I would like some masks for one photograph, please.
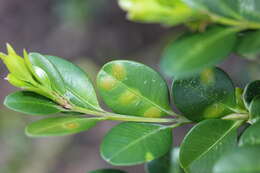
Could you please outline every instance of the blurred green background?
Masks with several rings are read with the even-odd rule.
[[[159,70],[158,63],[160,59],[160,54],[167,42],[174,38],[178,33],[184,31],[185,27],[181,26],[173,28],[168,28],[154,24],[143,24],[131,22],[126,19],[125,14],[118,6],[116,0],[28,0],[24,1],[20,0],[0,0],[0,51],[5,51],[5,43],[10,43],[20,54],[25,47],[29,52],[38,52],[63,57],[70,60],[79,65],[88,72],[94,81],[96,73],[103,64],[113,59],[129,59],[145,63]],[[5,108],[0,104],[0,173],[85,173],[91,170],[102,168],[113,168],[102,160],[99,154],[99,145],[103,136],[110,127],[116,123],[112,122],[107,122],[99,124],[98,126],[87,132],[71,136],[34,139],[26,137],[24,133],[24,126],[37,118],[16,113]],[[233,55],[221,65],[230,75],[233,79],[236,85],[243,87],[247,82],[260,77],[259,63],[239,58]],[[2,63],[0,65],[0,99],[2,103],[5,96],[9,93],[15,90],[4,79],[7,73],[6,69]],[[182,127],[175,130],[174,144],[178,145],[189,127]],[[132,167],[121,168],[131,173],[143,173],[143,165]]]

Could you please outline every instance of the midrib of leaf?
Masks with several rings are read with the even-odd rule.
[[[114,79],[119,83],[125,88],[131,92],[136,96],[144,100],[154,106],[163,111],[164,113],[171,114],[170,112],[159,105],[151,100],[136,92],[132,89],[126,85],[126,84],[119,80],[118,80],[112,75],[103,70],[102,70],[103,72]]]
[[[225,137],[230,133],[228,132],[230,132],[236,127],[237,127],[238,124],[240,124],[240,122],[235,122],[234,125],[231,126],[229,130],[228,130],[221,136],[220,137],[216,142],[215,142],[206,150],[194,160],[187,164],[188,165],[192,164],[191,163],[196,161],[202,157],[207,153],[213,148]]]
[[[41,55],[51,66],[55,71],[58,76],[58,88],[56,88],[57,86],[56,87],[57,83],[57,78],[56,80],[53,84],[53,82],[51,82],[51,86],[57,93],[64,94],[63,92],[65,92],[64,81],[64,80],[60,72],[57,67],[56,67],[54,63],[52,63],[49,59],[42,55]],[[63,84],[62,89],[62,91],[60,91],[60,82]],[[45,72],[47,75],[49,77],[48,75],[49,74]],[[56,78],[56,77],[57,76],[53,77]],[[52,76],[51,78],[53,78]]]
[[[100,110],[100,108],[95,106],[95,105],[92,104],[86,99],[77,94],[77,92],[72,89],[68,87],[66,87],[66,91],[67,90],[73,94],[75,95],[73,96],[76,96],[79,100],[83,102],[84,104],[85,105],[95,110],[101,111]]]
[[[234,28],[233,30],[231,29],[223,29],[223,31],[221,31],[213,36],[208,38],[209,37],[205,38],[206,42],[205,40],[205,45],[207,45],[207,46],[203,46],[195,44],[195,46],[192,51],[188,51],[188,54],[187,52],[186,57],[190,57],[188,58],[181,58],[179,62],[177,63],[180,64],[175,66],[175,71],[180,71],[178,70],[182,69],[183,64],[187,64],[186,63],[193,60],[195,56],[196,56],[202,52],[206,48],[204,47],[209,47],[208,45],[210,45],[221,37],[222,38],[226,35],[231,33],[234,32]],[[204,40],[200,40],[200,42],[202,41]]]
[[[59,72],[59,68],[56,67],[54,63],[52,63],[52,61],[47,58],[46,59],[55,69],[59,75],[61,79],[61,80],[65,86],[65,88],[64,86],[65,93],[67,89],[69,91],[73,94],[81,101],[85,104],[89,106],[95,110],[99,110],[101,109],[97,107],[90,103],[89,102],[87,99],[83,98],[79,95],[72,89],[69,87],[66,86],[68,85],[65,85],[64,78],[62,76],[60,70]],[[59,91],[58,92],[59,94]]]
[[[169,127],[161,127],[157,129],[145,135],[144,135],[141,137],[133,141],[121,149],[109,158],[105,160],[109,161],[108,162],[110,161],[124,151],[128,149],[138,143],[143,140],[145,140],[145,138],[148,138],[153,135],[162,130],[164,130],[168,128]]]

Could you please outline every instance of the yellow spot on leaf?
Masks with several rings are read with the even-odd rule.
[[[73,122],[65,124],[65,128],[70,129],[74,129],[80,126],[79,125],[79,124],[75,122]]]
[[[126,74],[126,70],[124,66],[120,63],[115,63],[114,65],[113,63],[112,70],[112,75],[118,80],[123,80],[125,78]]]
[[[160,117],[161,115],[161,110],[160,110],[156,107],[151,107],[145,111],[144,114],[145,117]]]
[[[127,90],[121,94],[119,98],[119,103],[124,105],[131,104],[136,103],[134,102],[139,101],[139,98],[134,92]],[[134,91],[137,92],[139,91]]]
[[[109,90],[113,89],[116,85],[116,81],[113,77],[107,76],[105,76],[101,78],[100,81],[100,86],[105,90]]]
[[[152,153],[151,152],[147,152],[145,155],[145,160],[148,161],[154,160],[154,157]]]
[[[204,114],[203,114],[205,118],[216,118],[221,116],[226,109],[227,108],[223,105],[219,103],[214,103],[216,104],[213,104],[207,108],[205,109]]]
[[[205,70],[201,73],[200,78],[202,84],[207,85],[214,84],[215,82],[215,78],[214,71],[211,69],[207,69]]]

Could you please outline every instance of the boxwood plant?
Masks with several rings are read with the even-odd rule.
[[[24,51],[22,56],[17,54],[11,46],[7,43],[7,53],[1,53],[0,57],[10,72],[6,78],[9,83],[22,90],[9,94],[4,101],[4,105],[13,110],[27,114],[46,117],[28,125],[25,129],[25,133],[31,137],[62,136],[86,131],[103,121],[117,121],[121,122],[110,130],[104,138],[101,145],[101,155],[104,160],[113,165],[122,166],[128,166],[145,163],[145,169],[147,173],[253,173],[260,172],[260,120],[260,81],[252,81],[244,89],[235,87],[230,77],[221,69],[214,66],[233,52],[249,59],[256,59],[260,52],[260,8],[260,2],[256,0],[165,0],[120,0],[119,5],[127,12],[128,19],[141,22],[154,22],[169,26],[184,24],[191,30],[169,43],[163,52],[160,66],[163,73],[173,80],[170,89],[160,73],[142,63],[125,60],[117,60],[106,63],[100,70],[96,79],[97,91],[106,105],[111,111],[104,110],[100,105],[93,85],[87,74],[77,66],[59,57]],[[179,147],[172,147],[174,128],[191,123],[195,124],[187,134]],[[99,169],[90,173],[123,173],[124,171],[109,169]],[[173,103],[177,107],[178,113],[172,110]],[[247,128],[241,129],[238,136],[238,129],[246,124]]]

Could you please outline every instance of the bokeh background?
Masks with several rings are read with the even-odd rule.
[[[0,0],[0,51],[5,51],[5,45],[7,42],[13,45],[17,52],[21,53],[23,48],[31,52],[33,51],[63,57],[79,65],[90,74],[93,81],[95,81],[95,76],[101,66],[108,61],[116,59],[128,59],[142,62],[159,70],[158,61],[159,63],[161,53],[166,44],[180,33],[188,29],[183,26],[169,28],[155,24],[144,24],[128,21],[125,16],[126,14],[119,8],[116,0]],[[2,104],[5,96],[16,89],[8,84],[4,79],[7,73],[6,69],[2,63],[0,63],[0,140],[0,173],[85,173],[91,170],[102,168],[114,168],[102,160],[99,154],[99,145],[103,137],[109,128],[116,123],[112,122],[104,122],[87,132],[70,136],[35,139],[26,137],[24,133],[24,127],[29,123],[37,119],[37,118],[7,110]],[[260,78],[260,69],[257,61],[252,62],[232,55],[231,57],[220,65],[224,69],[228,72],[234,81],[235,85],[242,87],[249,81]],[[186,126],[178,128],[174,131],[174,145],[178,146],[184,135],[190,127]],[[132,167],[121,167],[131,173],[144,173],[143,165]]]

